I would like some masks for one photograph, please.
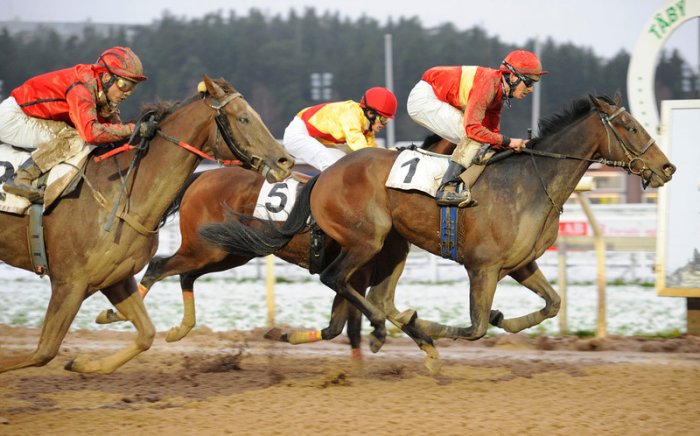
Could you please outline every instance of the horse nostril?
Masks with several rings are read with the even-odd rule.
[[[664,173],[668,175],[669,176],[673,175],[676,171],[676,166],[670,163],[668,163],[664,165],[663,168]]]

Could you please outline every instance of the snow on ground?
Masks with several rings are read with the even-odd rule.
[[[654,334],[686,330],[686,303],[684,298],[658,297],[653,286],[654,253],[610,253],[607,258],[606,271],[608,282],[621,282],[626,284],[607,287],[607,320],[609,333],[615,335]],[[237,270],[208,275],[196,281],[197,325],[204,325],[216,331],[239,329],[247,330],[265,326],[267,318],[264,259],[258,259]],[[469,325],[468,282],[463,267],[422,252],[411,253],[408,265],[396,293],[396,305],[401,310],[411,307],[417,310],[420,317],[447,324],[462,326]],[[334,293],[303,269],[278,260],[274,269],[280,282],[275,285],[276,323],[298,327],[321,328],[327,325]],[[41,326],[50,296],[50,281],[0,263],[0,323],[21,326]],[[597,300],[595,255],[591,252],[570,252],[567,259],[568,295],[568,322],[570,331],[584,330],[596,331]],[[145,301],[158,332],[163,331],[179,323],[182,311],[178,279],[171,278],[155,285]],[[537,310],[543,306],[541,299],[510,279],[504,279],[498,286],[493,307],[502,311],[509,318]],[[100,326],[94,323],[95,316],[103,309],[111,307],[104,295],[98,293],[86,300],[72,325],[72,329],[103,329],[132,330],[131,324]],[[180,244],[176,220],[168,223],[161,233],[159,254],[173,254]],[[557,278],[556,253],[548,252],[538,262],[546,276],[554,283]],[[526,331],[531,333],[558,334],[559,322],[556,317]]]

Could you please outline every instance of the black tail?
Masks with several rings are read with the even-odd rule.
[[[160,228],[166,224],[167,218],[179,211],[181,201],[186,191],[193,182],[199,178],[204,172],[200,172],[194,174],[188,178],[184,185],[181,189],[176,197],[170,205],[161,219],[159,226]]]
[[[306,184],[298,196],[295,204],[290,213],[289,217],[281,228],[276,227],[272,221],[262,220],[248,216],[242,216],[233,212],[227,214],[227,221],[222,224],[211,224],[203,226],[199,231],[200,236],[206,241],[222,248],[230,253],[245,256],[263,256],[274,253],[286,245],[294,236],[305,228],[311,212],[310,205],[310,198],[311,192],[318,178],[316,175]],[[247,226],[248,222],[257,222],[263,225],[263,229],[257,229]]]

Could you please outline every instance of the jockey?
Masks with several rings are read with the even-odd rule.
[[[103,52],[94,64],[83,64],[33,77],[11,92],[10,96],[0,104],[0,141],[20,148],[33,149],[31,157],[20,166],[13,180],[6,182],[4,191],[28,198],[35,203],[43,200],[43,191],[33,185],[34,181],[54,166],[69,159],[85,149],[87,143],[100,145],[120,141],[130,137],[134,130],[134,124],[122,124],[117,106],[131,94],[138,83],[147,79],[140,60],[129,47],[113,47]]]
[[[301,159],[316,169],[322,171],[343,157],[346,153],[368,147],[376,147],[375,134],[379,133],[395,114],[397,107],[397,99],[391,91],[382,87],[372,87],[365,92],[359,103],[351,100],[339,102],[324,103],[301,110],[290,123],[284,132],[283,143],[285,147],[293,157]]]
[[[500,133],[500,119],[504,101],[510,107],[510,98],[523,99],[534,90],[534,85],[544,73],[540,60],[534,53],[523,50],[515,50],[507,55],[498,70],[477,66],[438,66],[427,70],[408,96],[407,109],[412,119],[420,125],[457,145],[436,195],[437,204],[444,206],[470,207],[476,205],[467,186],[460,192],[455,192],[461,175],[472,163],[482,144],[489,144],[496,148],[510,148],[520,151],[528,141],[521,138],[511,138]]]

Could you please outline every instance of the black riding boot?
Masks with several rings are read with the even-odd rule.
[[[33,203],[42,203],[43,201],[44,191],[33,186],[33,181],[40,177],[42,173],[41,169],[36,164],[30,156],[19,168],[14,178],[6,182],[3,187],[4,191],[27,198]]]
[[[435,196],[437,204],[441,206],[449,206],[468,207],[476,205],[476,201],[472,200],[469,189],[466,186],[461,192],[457,192],[457,186],[461,181],[458,176],[466,169],[456,162],[450,161],[449,165],[444,175],[440,186],[437,191]]]

